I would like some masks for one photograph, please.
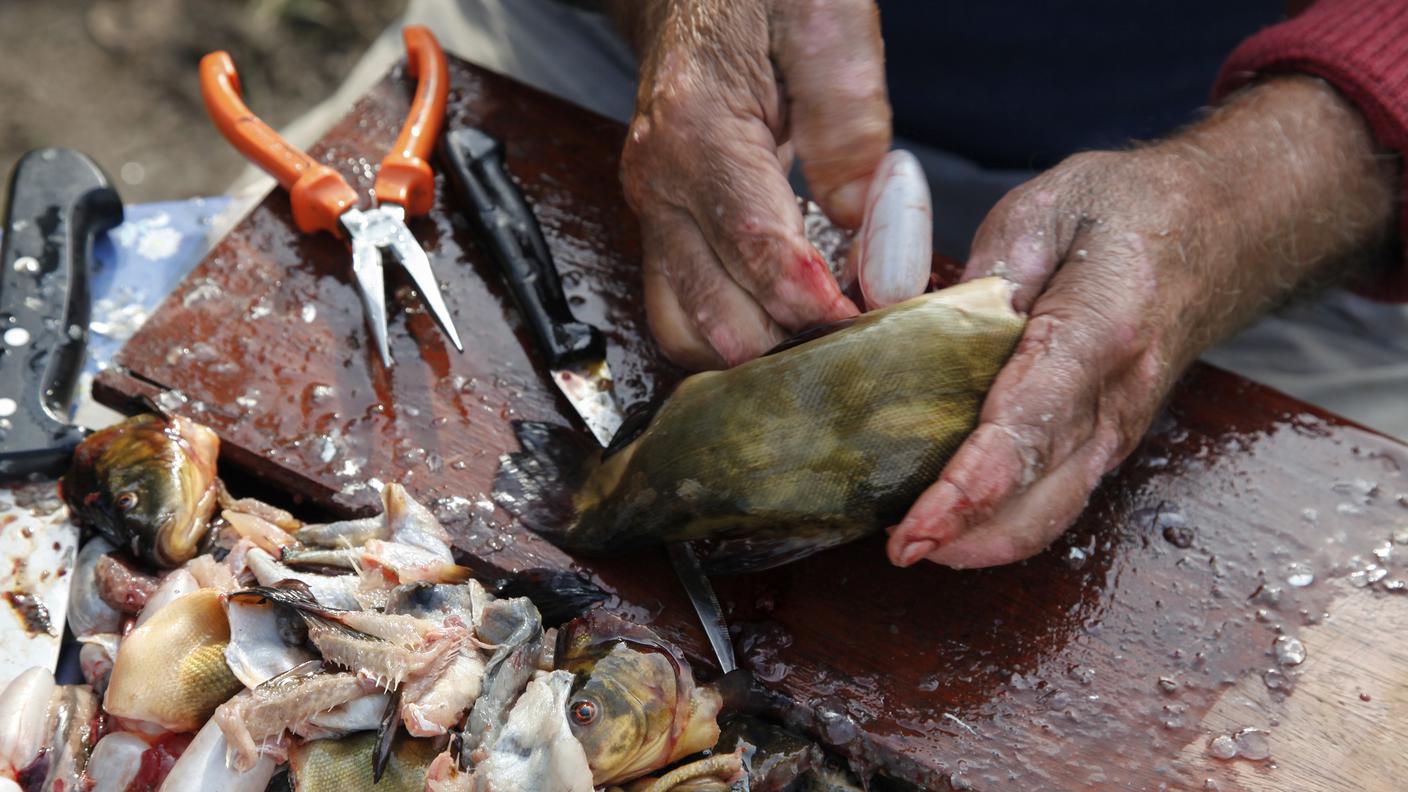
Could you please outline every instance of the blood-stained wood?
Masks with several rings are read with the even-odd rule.
[[[1402,700],[1404,639],[1390,628],[1408,615],[1396,529],[1408,543],[1408,448],[1225,373],[1199,366],[1189,375],[1145,443],[1098,491],[1078,525],[1051,550],[1026,563],[984,571],[889,567],[878,539],[825,553],[779,570],[718,580],[743,662],[778,695],[771,709],[871,769],[929,787],[1054,789],[1271,789],[1390,788],[1403,774],[1404,719],[1389,712]],[[616,594],[608,604],[680,641],[696,664],[709,667],[708,648],[660,552],[609,560],[570,558],[495,512],[488,495],[499,454],[515,448],[511,419],[573,421],[517,321],[510,297],[437,177],[438,198],[430,217],[410,223],[432,260],[467,350],[456,354],[392,268],[391,371],[382,371],[369,347],[343,244],[295,231],[283,192],[273,193],[212,252],[132,340],[95,386],[101,399],[130,410],[170,389],[161,402],[212,426],[224,441],[224,462],[288,495],[341,514],[376,508],[372,480],[403,482],[449,522],[465,562],[493,576],[540,568],[573,570]],[[506,141],[509,169],[538,213],[577,315],[608,331],[611,365],[627,403],[660,395],[680,377],[649,340],[640,291],[638,233],[615,178],[623,127],[505,79],[453,60],[449,128],[472,123]],[[409,103],[410,83],[398,68],[311,152],[352,179],[364,195]],[[1358,752],[1326,750],[1323,735],[1332,723],[1336,740],[1370,746]],[[1358,641],[1352,665],[1339,658],[1350,637]],[[1348,767],[1333,771],[1305,757],[1329,757]],[[1307,651],[1302,664],[1286,649],[1291,638]],[[1232,760],[1213,757],[1229,744],[1242,753]]]

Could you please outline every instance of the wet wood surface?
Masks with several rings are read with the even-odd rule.
[[[889,567],[878,539],[831,551],[776,571],[717,580],[743,663],[780,696],[774,711],[869,769],[928,787],[972,789],[1393,789],[1404,774],[1405,707],[1404,580],[1408,537],[1408,448],[1226,373],[1199,365],[1189,374],[1145,443],[1097,492],[1077,527],[1047,552],[1027,563],[986,571]],[[212,426],[222,437],[224,464],[313,507],[348,514],[375,508],[372,480],[403,482],[448,522],[466,563],[495,576],[537,568],[570,569],[617,594],[608,604],[682,642],[703,676],[710,676],[708,650],[661,552],[608,561],[573,559],[514,525],[487,500],[499,454],[517,447],[508,422],[516,418],[574,421],[534,353],[505,288],[437,176],[438,198],[431,216],[410,223],[432,261],[467,350],[456,354],[392,268],[390,338],[396,367],[383,372],[369,346],[343,245],[296,232],[284,193],[274,192],[213,251],[131,341],[94,387],[101,400],[131,411],[147,396]],[[680,377],[648,338],[640,294],[638,234],[615,179],[622,126],[454,60],[448,128],[474,124],[507,141],[508,167],[537,211],[579,317],[608,330],[611,365],[627,404],[662,392]],[[397,69],[311,152],[352,179],[365,195],[409,103],[410,84]]]

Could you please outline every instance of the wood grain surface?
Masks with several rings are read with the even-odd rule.
[[[1405,719],[1404,567],[1408,538],[1408,448],[1231,375],[1200,365],[1188,375],[1144,444],[1097,492],[1075,530],[1028,563],[981,571],[889,567],[878,539],[838,549],[778,570],[717,580],[743,661],[774,692],[773,712],[852,758],[858,768],[928,787],[970,789],[1401,789]],[[467,350],[456,354],[393,270],[392,371],[380,370],[368,345],[344,247],[334,239],[297,234],[283,192],[274,192],[211,253],[132,340],[94,388],[105,402],[133,411],[141,397],[158,397],[220,433],[226,465],[321,509],[350,514],[375,508],[372,480],[403,482],[448,521],[466,563],[495,576],[536,568],[570,569],[615,593],[609,605],[681,642],[703,676],[713,674],[706,646],[661,552],[607,561],[570,558],[515,525],[487,499],[499,454],[515,448],[510,419],[574,420],[548,379],[500,281],[438,179],[439,195],[432,216],[410,224],[431,258]],[[455,60],[448,125],[474,124],[506,140],[509,169],[535,207],[579,316],[608,330],[611,367],[629,404],[664,392],[680,377],[649,340],[640,293],[638,234],[615,177],[622,126]],[[311,152],[352,179],[364,195],[409,103],[409,82],[398,68]],[[1298,666],[1278,663],[1277,637],[1300,640],[1307,656]],[[1244,755],[1219,760],[1217,737],[1240,733]]]

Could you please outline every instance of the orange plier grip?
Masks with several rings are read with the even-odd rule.
[[[408,54],[408,71],[418,82],[410,110],[392,150],[382,161],[374,187],[374,193],[379,203],[394,203],[404,207],[407,216],[423,215],[431,209],[434,196],[434,176],[428,161],[441,131],[447,103],[449,80],[446,56],[433,34],[425,26],[413,25],[402,30]]]
[[[252,113],[242,101],[238,75],[230,57],[224,50],[207,54],[200,62],[200,77],[202,96],[208,113],[223,136],[251,161],[275,178],[289,192],[294,220],[301,231],[311,233],[322,230],[341,236],[338,219],[347,209],[356,205],[357,193],[337,172],[294,147]]]

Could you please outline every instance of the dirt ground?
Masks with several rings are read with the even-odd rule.
[[[332,91],[371,40],[402,11],[407,0],[0,0],[0,167],[5,175],[24,151],[41,146],[71,146],[95,158],[113,178],[127,203],[219,194],[243,170],[243,161],[211,126],[201,103],[197,75],[198,60],[210,50],[228,49],[238,66],[247,103],[272,126],[282,126]]]

